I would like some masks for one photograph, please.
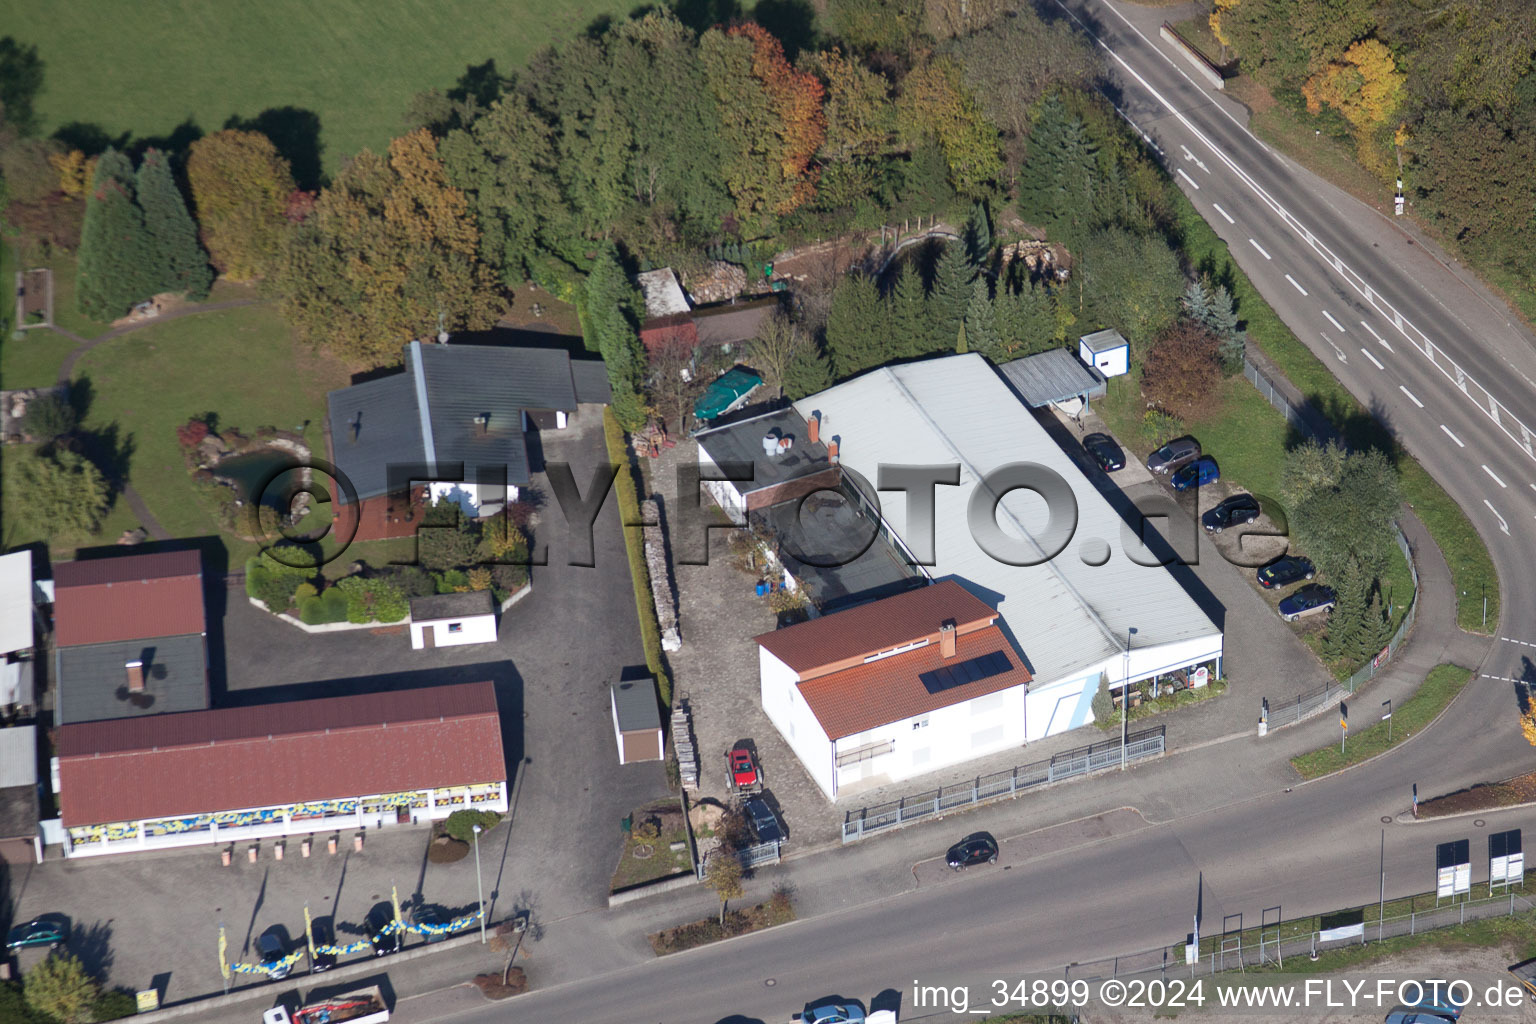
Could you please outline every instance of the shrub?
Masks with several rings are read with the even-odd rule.
[[[293,599],[296,605],[302,604],[307,599],[314,598],[318,595],[318,590],[311,582],[303,582],[298,585],[294,592]]]
[[[469,588],[473,591],[483,591],[491,589],[493,578],[492,570],[482,567],[470,569],[466,575]]]
[[[1146,411],[1143,416],[1143,429],[1153,447],[1160,447],[1168,441],[1185,433],[1185,424],[1181,419],[1163,410],[1154,408]]]
[[[1091,710],[1097,723],[1107,723],[1114,713],[1114,707],[1109,688],[1109,680],[1106,672],[1101,672],[1097,689],[1091,700]]]
[[[131,1017],[137,1014],[137,1001],[133,992],[123,989],[113,989],[102,992],[92,1005],[91,1015],[95,1022],[103,1022]]]
[[[398,587],[407,598],[430,596],[437,593],[436,583],[432,575],[420,567],[412,565],[391,566],[387,578]]]
[[[494,588],[504,594],[503,599],[521,589],[528,583],[528,571],[526,566],[520,565],[502,565],[498,564],[491,567],[491,574]]]
[[[57,1019],[62,1024],[84,1024],[91,1019],[91,1011],[100,994],[98,982],[87,972],[77,957],[63,951],[49,956],[26,974],[24,981],[25,1000],[34,1010]]]
[[[473,842],[474,837],[473,826],[479,824],[483,832],[489,832],[500,822],[501,816],[498,812],[473,809],[466,809],[453,812],[449,815],[444,824],[444,830],[451,837],[465,843]]]
[[[349,604],[346,593],[333,587],[323,592],[320,596],[320,601],[323,607],[326,622],[341,622],[346,621]]]
[[[466,573],[458,569],[451,569],[444,572],[435,574],[437,593],[446,593],[463,592],[469,590],[469,580]]]
[[[285,613],[295,602],[295,595],[299,587],[315,575],[313,570],[285,565],[273,558],[269,552],[265,551],[257,557],[246,562],[246,589],[249,596],[261,602],[273,613]],[[290,557],[286,551],[282,557]]]
[[[409,611],[408,602],[400,588],[385,578],[367,578],[355,576],[338,581],[333,589],[343,593],[347,601],[347,620],[353,623],[382,622],[395,622],[405,618]]]
[[[210,434],[210,428],[205,421],[194,418],[188,420],[186,424],[176,427],[176,433],[178,441],[184,449],[190,450],[194,448]]]
[[[47,395],[32,400],[27,406],[23,421],[23,429],[26,434],[40,441],[48,441],[71,432],[76,424],[76,412],[71,404],[55,395]]]

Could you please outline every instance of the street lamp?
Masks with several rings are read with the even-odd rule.
[[[1127,635],[1124,656],[1124,669],[1122,677],[1122,746],[1121,769],[1125,771],[1127,764],[1128,715],[1130,709],[1129,686],[1131,637],[1137,633],[1136,627],[1129,627]]]
[[[481,872],[480,857],[478,847],[478,839],[483,827],[479,824],[473,824],[472,829],[474,836],[474,846],[476,862],[477,886],[477,894],[479,909],[479,918],[482,944],[486,943],[486,932],[485,909],[483,894],[483,884],[481,878]]]

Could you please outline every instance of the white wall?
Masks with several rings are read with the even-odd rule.
[[[734,523],[741,525],[746,523],[745,497],[732,481],[706,480],[702,482],[705,491],[711,495]],[[718,471],[718,466],[710,456],[703,446],[698,445],[698,460],[701,476]]]
[[[423,649],[425,645],[424,632],[431,630],[435,647],[443,647],[482,643],[493,643],[497,641],[497,627],[494,613],[468,616],[458,619],[414,621],[410,622],[412,649]],[[459,631],[451,632],[449,627],[456,624],[462,627]]]
[[[475,517],[490,515],[500,512],[505,503],[516,502],[519,492],[518,486],[508,484],[504,487],[487,484],[483,485],[474,482],[432,481],[427,484],[428,500],[434,503],[442,499],[458,504],[466,516]]]
[[[1022,744],[1026,741],[1026,686],[1021,685],[882,726],[836,741],[837,752],[847,752],[874,742],[894,741],[889,754],[836,769],[839,791],[854,782],[882,775],[894,783]]]
[[[1084,362],[1094,366],[1106,377],[1128,374],[1128,345],[1096,353],[1091,352],[1086,344],[1080,341],[1079,357]]]
[[[798,692],[797,674],[786,664],[759,645],[761,700],[764,711],[805,767],[810,776],[829,798],[835,797],[833,775],[833,748],[821,725]]]

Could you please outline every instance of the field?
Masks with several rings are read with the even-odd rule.
[[[402,129],[402,117],[413,95],[433,87],[447,92],[470,67],[491,60],[504,76],[546,43],[573,37],[597,17],[621,15],[635,5],[627,0],[533,0],[495,5],[462,0],[335,0],[319,5],[296,0],[273,0],[257,4],[212,4],[172,0],[127,5],[49,0],[12,0],[5,30],[23,44],[35,44],[45,65],[44,87],[35,104],[45,132],[75,123],[98,128],[110,139],[185,136],[188,124],[200,134],[219,130],[231,116],[252,120],[265,111],[292,107],[319,120],[295,116],[278,119],[303,139],[318,123],[319,164],[332,174],[349,155],[364,147],[381,148]]]

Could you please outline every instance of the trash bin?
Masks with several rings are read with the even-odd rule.
[[[627,835],[632,831],[633,823],[633,819],[632,815],[627,815],[621,819],[621,830]]]

